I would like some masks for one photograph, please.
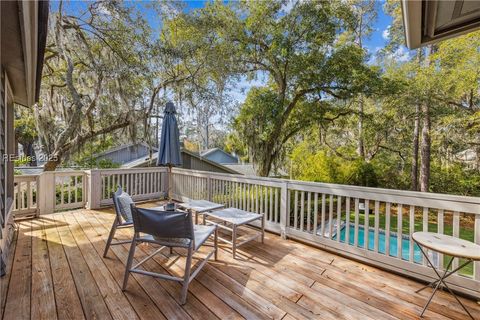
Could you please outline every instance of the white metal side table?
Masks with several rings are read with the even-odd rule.
[[[235,208],[228,208],[204,213],[204,218],[203,223],[216,225],[220,229],[231,233],[232,235],[231,241],[224,237],[218,236],[218,240],[228,244],[232,246],[233,259],[236,257],[236,251],[238,247],[259,238],[262,243],[264,242],[265,228],[265,218],[263,213],[261,214],[250,212]],[[238,238],[238,231],[240,228],[253,230],[254,234],[242,239],[242,237]],[[249,224],[255,221],[260,221],[260,229],[255,228]],[[206,218],[211,218],[207,220]]]
[[[416,291],[417,293],[428,287],[435,288],[422,311],[421,315],[422,317],[438,289],[443,285],[457,301],[471,318],[474,319],[472,315],[460,300],[448,286],[445,281],[445,279],[474,261],[480,261],[480,246],[472,242],[447,235],[428,232],[416,232],[412,234],[412,239],[418,244],[421,251],[430,266],[431,266],[438,278],[424,287]],[[425,248],[451,257],[443,273],[438,269],[435,266],[431,261],[425,249]],[[449,270],[455,257],[467,260],[452,270]]]

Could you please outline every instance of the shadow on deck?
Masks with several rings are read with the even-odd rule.
[[[339,256],[267,233],[265,243],[252,242],[239,249],[237,259],[232,259],[231,250],[220,243],[219,260],[209,262],[190,285],[187,305],[179,306],[180,284],[132,273],[126,292],[122,292],[121,287],[129,245],[112,246],[107,258],[102,257],[106,239],[114,216],[112,210],[73,210],[19,222],[14,244],[13,259],[9,259],[8,274],[0,280],[1,315],[6,319],[92,319],[241,319],[418,319],[423,306],[431,291],[415,292],[423,284]],[[466,315],[450,295],[442,292],[435,297],[426,314],[425,319],[465,319]],[[144,265],[148,270],[181,275],[185,264],[183,256],[164,253]],[[480,305],[474,301],[463,299],[473,316],[480,319]],[[141,245],[135,254],[138,260],[155,249],[152,245]],[[128,238],[133,230],[124,229],[116,232],[119,237]]]

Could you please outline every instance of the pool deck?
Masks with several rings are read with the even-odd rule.
[[[422,287],[422,283],[321,250],[267,233],[265,243],[253,242],[237,249],[237,259],[233,259],[230,249],[222,245],[219,251],[219,260],[209,262],[190,285],[187,305],[179,305],[180,284],[136,274],[132,275],[126,291],[122,293],[121,286],[129,244],[113,246],[107,258],[103,258],[103,251],[114,216],[112,210],[86,210],[82,209],[57,213],[19,222],[14,244],[13,259],[9,259],[8,275],[0,279],[1,316],[6,319],[237,319],[418,319],[423,306],[432,290],[428,289],[416,295],[415,290]],[[441,291],[434,299],[425,315],[425,319],[466,319],[466,315],[452,297]],[[161,255],[145,264],[148,270],[179,275],[183,274],[184,258],[175,254],[171,256]],[[480,319],[480,304],[475,301],[461,298],[476,319]],[[140,245],[137,260],[153,251],[155,247],[151,245]],[[118,233],[121,238],[130,238],[132,230],[123,229]]]

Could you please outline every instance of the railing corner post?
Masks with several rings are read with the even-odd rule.
[[[286,239],[287,237],[287,233],[288,209],[289,204],[288,201],[288,182],[284,182],[286,183],[283,183],[281,188],[280,211],[280,234],[282,239]]]
[[[55,172],[51,172],[47,171],[48,172],[43,172],[39,175],[38,180],[38,193],[39,193],[37,202],[38,210],[38,214],[40,215],[53,213],[55,209],[56,197],[56,193]]]
[[[100,204],[102,195],[101,170],[87,170],[86,173],[87,180],[86,187],[87,191],[86,208],[89,209],[95,209],[100,208]]]

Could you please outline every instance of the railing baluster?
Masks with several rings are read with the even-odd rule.
[[[294,203],[294,229],[297,229],[298,227],[298,196],[298,192],[299,191],[295,190]]]
[[[333,194],[330,194],[329,197],[329,225],[328,223],[329,229],[329,234],[328,238],[332,239],[333,229],[333,209],[334,203],[333,198]]]
[[[342,205],[342,198],[341,196],[337,196],[337,223],[336,234],[336,238],[337,242],[340,242],[341,228]]]
[[[274,203],[275,213],[275,219],[274,221],[275,223],[279,223],[279,189],[277,188],[275,188],[275,199]]]
[[[63,205],[64,203],[64,184],[63,177],[61,177],[60,182],[61,182],[60,187],[60,193],[61,199],[60,204]]]
[[[78,201],[78,197],[77,193],[78,189],[78,185],[77,176],[74,176],[74,202],[77,203]]]
[[[318,223],[318,194],[316,191],[314,194],[314,214],[313,231],[314,235],[317,235]]]
[[[364,248],[365,250],[369,250],[369,206],[369,200],[364,200]]]
[[[474,242],[479,245],[480,245],[480,214],[477,214],[475,217],[474,228]],[[475,263],[474,261],[474,279],[478,281],[480,281],[480,261],[476,261]]]
[[[31,207],[31,197],[30,199],[31,188],[30,181],[27,181],[26,184],[27,184],[26,195],[26,209],[30,209]]]
[[[379,201],[375,201],[374,216],[374,252],[377,253],[378,253],[379,247],[379,218],[380,220],[379,213],[379,209],[380,205]]]
[[[458,211],[454,211],[453,216],[453,222],[452,220],[453,226],[453,237],[459,238],[460,236],[459,232],[460,222],[460,215]],[[454,269],[458,267],[459,260],[457,259],[459,258],[454,258],[452,265],[453,270]]]
[[[357,247],[358,247],[358,240],[359,234],[358,236],[359,228],[359,198],[355,198],[355,206],[354,210],[355,214],[354,225],[354,246]]]
[[[346,224],[345,239],[345,243],[348,245],[350,245],[350,197],[346,197]]]
[[[444,234],[444,211],[445,210],[441,209],[438,211],[437,224],[437,232],[440,234]],[[444,269],[443,256],[443,254],[439,254],[438,257],[439,258],[438,263],[438,267],[441,267],[439,268]]]
[[[403,223],[402,218],[403,212],[403,208],[402,204],[397,204],[397,257],[402,260],[402,253],[403,239],[402,235],[403,229]]]
[[[300,231],[303,231],[304,229],[304,207],[305,197],[304,199],[305,192],[303,191],[302,190],[300,195],[301,195],[300,212]]]
[[[385,255],[389,257],[391,255],[390,250],[390,238],[391,218],[391,203],[389,202],[386,203],[385,214]]]
[[[68,195],[67,200],[68,198],[68,204],[72,203],[71,202],[71,182],[72,180],[70,176],[68,176],[67,179],[68,183],[67,185]]]
[[[308,192],[307,195],[307,226],[306,230],[307,232],[311,232],[311,192]]]
[[[325,237],[325,217],[326,211],[325,213],[326,207],[326,196],[323,192],[322,195],[321,212],[321,236],[324,237]]]
[[[409,224],[409,261],[412,262],[414,261],[414,247],[413,242],[412,235],[415,231],[415,206],[410,205]]]

